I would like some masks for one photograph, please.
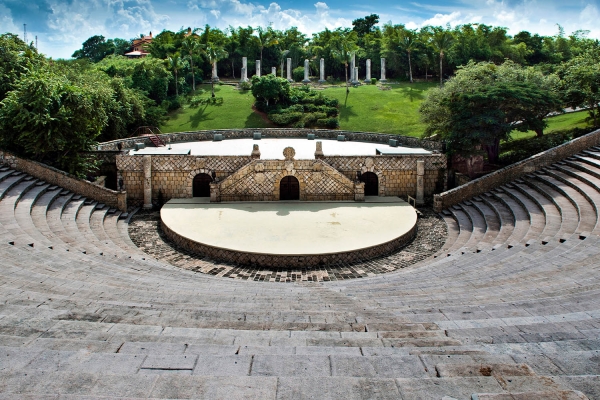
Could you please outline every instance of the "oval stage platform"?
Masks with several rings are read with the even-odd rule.
[[[304,202],[294,201],[210,203],[207,198],[171,199],[161,210],[161,226],[168,238],[184,249],[218,260],[244,265],[251,265],[271,268],[310,267],[363,261],[394,252],[403,246],[415,236],[417,216],[413,207],[396,197],[366,197],[365,202]]]

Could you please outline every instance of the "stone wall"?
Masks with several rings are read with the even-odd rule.
[[[373,172],[378,176],[380,196],[397,196],[404,197],[408,195],[415,197],[417,181],[417,160],[425,160],[424,191],[424,196],[431,197],[434,193],[443,191],[447,164],[445,155],[441,154],[425,155],[408,155],[396,156],[386,155],[371,157],[365,156],[357,157],[335,156],[325,156],[322,160],[352,180],[356,179],[357,173]]]
[[[215,134],[222,134],[224,139],[229,139],[252,138],[255,132],[261,132],[263,138],[306,138],[309,133],[315,134],[316,140],[321,139],[337,139],[338,135],[345,135],[346,140],[382,143],[387,145],[390,139],[396,139],[399,146],[422,148],[433,151],[442,151],[443,147],[441,142],[397,135],[371,133],[365,132],[357,132],[338,130],[316,129],[281,128],[259,128],[255,129],[231,129],[185,132],[157,135],[166,143],[184,142],[195,141],[212,141]],[[123,139],[102,143],[97,146],[97,150],[104,151],[110,150],[114,151],[129,148],[133,148],[135,143],[144,143],[148,146],[153,146],[149,138],[144,136],[139,137]]]
[[[152,179],[152,199],[157,200],[160,191],[165,202],[173,198],[187,198],[192,197],[192,185],[193,179],[198,173],[215,174],[217,180],[222,180],[253,160],[250,156],[216,156],[212,157],[188,156],[167,156],[155,155],[151,157]],[[130,204],[142,205],[144,197],[144,181],[143,156],[125,156],[121,155],[116,157],[117,166],[124,184],[124,188],[127,192]]]
[[[528,174],[578,153],[587,148],[600,144],[600,129],[564,144],[540,153],[529,158],[501,169],[485,176],[453,189],[442,193],[434,195],[434,207],[435,211],[440,212],[445,209],[466,200],[484,193]]]
[[[127,193],[116,191],[99,186],[86,180],[80,179],[65,172],[44,164],[29,160],[22,159],[7,152],[0,151],[0,162],[17,170],[28,174],[49,183],[63,188],[118,209],[122,211],[127,211]]]
[[[293,176],[298,179],[300,188],[300,201],[355,200],[355,191],[354,182],[324,162],[317,160],[256,160],[242,168],[218,184],[218,196],[213,200],[218,201],[275,201],[280,200],[280,181],[286,176]]]

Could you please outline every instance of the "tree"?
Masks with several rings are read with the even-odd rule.
[[[179,53],[175,53],[175,54],[168,56],[168,60],[167,58],[169,69],[172,70],[175,77],[175,82],[176,96],[179,96],[178,91],[178,82],[179,84],[178,76],[178,72],[184,68],[184,65]]]
[[[559,73],[562,77],[562,88],[567,105],[571,107],[583,107],[587,108],[595,126],[598,126],[600,122],[600,48],[596,47],[579,56],[577,56],[562,66]]]
[[[268,108],[269,103],[276,104],[287,97],[290,89],[290,84],[286,79],[280,78],[270,74],[259,77],[255,75],[252,78],[252,86],[251,90],[254,97],[258,100],[263,100]]]
[[[27,157],[46,162],[54,163],[58,168],[73,174],[83,175],[91,167],[82,152],[89,150],[96,144],[95,140],[107,123],[108,117],[106,112],[107,106],[113,101],[112,92],[107,85],[98,85],[95,79],[82,79],[78,82],[73,82],[66,77],[47,70],[35,70],[26,75],[0,104],[0,143],[2,147]]]
[[[357,34],[359,39],[368,34],[372,32],[374,27],[379,21],[379,15],[375,14],[370,15],[363,18],[356,19],[352,21],[353,29]]]
[[[223,48],[218,45],[212,43],[208,43],[204,49],[204,53],[209,61],[210,65],[214,65],[220,60],[225,58],[229,55]],[[211,78],[211,89],[212,97],[215,97],[214,86],[214,82]]]
[[[432,33],[430,37],[430,42],[435,51],[439,54],[439,62],[440,86],[444,85],[443,84],[443,60],[446,53],[448,51],[454,40],[452,34],[447,30],[441,27],[432,27]]]
[[[409,81],[413,84],[413,79],[411,59],[411,53],[417,48],[418,44],[418,36],[416,30],[402,29],[400,33],[398,44],[400,48],[406,52],[408,56],[409,72]]]
[[[72,57],[78,59],[87,59],[95,63],[100,61],[111,54],[120,54],[120,52],[124,52],[130,47],[129,42],[123,39],[110,39],[107,41],[103,35],[96,35],[87,39],[83,44],[81,49],[77,50],[73,53]]]
[[[261,70],[263,67],[263,51],[265,47],[270,47],[274,45],[278,44],[278,40],[272,28],[268,27],[265,31],[262,27],[256,27],[257,36],[253,36],[255,41],[260,50],[260,54]]]
[[[333,38],[332,49],[332,55],[338,62],[344,64],[345,68],[346,94],[347,96],[349,94],[348,71],[348,65],[350,57],[358,50],[358,46],[356,44],[356,32],[352,31],[347,33],[337,32],[336,36]]]
[[[540,115],[546,116],[550,111],[560,109],[558,97],[546,84],[540,83],[541,79],[536,73],[527,70],[507,60],[502,66],[497,66],[492,63],[470,63],[461,69],[442,87],[431,90],[420,107],[421,119],[427,125],[425,136],[439,135],[446,143],[448,153],[461,155],[467,157],[473,154],[482,146],[486,150],[489,162],[498,163],[500,141],[507,139],[512,130],[526,131],[530,129],[544,130],[546,122]]]
[[[34,47],[28,45],[20,39],[17,35],[8,33],[0,35],[0,101],[5,98],[8,92],[14,89],[19,80],[32,69],[37,68],[45,64],[46,62],[43,56],[39,55]]]
[[[195,92],[196,88],[195,80],[194,61],[194,56],[201,50],[201,46],[196,35],[192,34],[185,38],[182,43],[182,49],[187,55],[190,61],[192,77],[192,88]]]

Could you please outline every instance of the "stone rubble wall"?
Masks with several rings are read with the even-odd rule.
[[[121,191],[116,191],[100,186],[86,180],[78,178],[65,172],[44,164],[33,161],[20,158],[8,152],[0,151],[0,163],[4,164],[14,169],[28,174],[52,185],[55,185],[78,194],[118,209],[122,211],[127,211],[127,192]]]
[[[424,191],[424,195],[430,197],[435,193],[443,190],[446,169],[447,167],[445,154],[433,154],[431,155],[404,155],[400,156],[382,155],[373,157],[365,156],[356,157],[338,156],[325,156],[323,160],[350,179],[355,180],[358,172],[373,172],[378,176],[380,196],[396,196],[405,197],[406,195],[415,196],[417,184],[417,160],[425,160]]]
[[[435,211],[439,212],[454,205],[508,183],[514,180],[543,168],[580,152],[590,147],[600,145],[600,129],[580,137],[572,140],[567,143],[537,154],[524,160],[501,169],[463,185],[442,193],[434,195],[434,207]]]
[[[214,172],[218,180],[223,180],[253,160],[250,156],[213,156],[207,157],[178,155],[172,156],[152,155],[152,199],[158,199],[160,191],[165,202],[173,198],[192,198],[192,186],[193,178],[199,173],[205,173],[210,175]],[[143,204],[144,192],[143,181],[144,183],[143,157],[137,156],[120,155],[116,157],[117,166],[124,183],[124,187],[128,193],[130,204],[139,205]]]
[[[443,151],[442,142],[389,134],[383,134],[337,130],[317,129],[282,128],[258,128],[256,129],[230,129],[184,132],[158,135],[165,143],[169,143],[199,141],[212,141],[215,134],[222,134],[224,139],[230,139],[253,138],[254,132],[261,132],[263,138],[306,138],[308,133],[312,133],[316,136],[315,140],[324,139],[337,139],[338,135],[345,135],[346,140],[355,141],[373,142],[388,145],[391,138],[397,140],[399,146],[422,148],[432,151]],[[102,143],[97,146],[97,150],[105,151],[108,150],[117,150],[129,148],[133,148],[135,143],[144,143],[148,146],[154,146],[147,136],[138,136],[140,137],[128,138]]]
[[[354,182],[330,166],[319,160],[255,160],[224,180],[219,183],[219,196],[215,201],[276,201],[280,199],[280,181],[286,176],[293,176],[298,179],[300,188],[300,201],[355,200]]]

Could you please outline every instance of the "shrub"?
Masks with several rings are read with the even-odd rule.
[[[371,82],[369,82],[373,85],[376,85],[377,81],[377,78],[371,78]]]
[[[304,67],[302,66],[295,68],[292,71],[292,79],[296,82],[301,82],[304,78]]]
[[[240,82],[239,84],[239,88],[242,90],[249,90],[253,87],[252,86],[251,82],[247,81],[248,82]]]
[[[331,129],[335,129],[339,127],[339,119],[337,118],[325,118],[315,121],[317,122],[316,126]]]
[[[283,113],[273,113],[269,114],[269,118],[274,124],[283,126],[291,124],[301,120],[304,114],[300,112],[285,112]]]

